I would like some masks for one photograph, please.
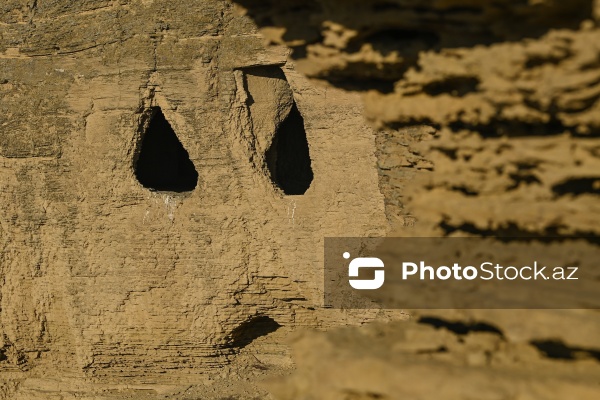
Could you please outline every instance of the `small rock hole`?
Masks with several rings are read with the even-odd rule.
[[[254,317],[244,322],[232,331],[229,338],[229,347],[243,348],[258,338],[274,332],[282,326],[271,318],[263,315]]]

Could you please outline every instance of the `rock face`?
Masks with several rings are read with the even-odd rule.
[[[380,130],[377,140],[380,186],[386,202],[386,213],[396,236],[483,236],[539,239],[555,248],[574,235],[598,244],[600,115],[599,2],[509,1],[352,1],[320,0],[286,3],[238,0],[271,43],[291,46],[301,73],[347,90],[362,91],[366,118]],[[554,399],[573,397],[594,399],[600,395],[596,380],[599,365],[598,312],[587,310],[413,310],[413,322],[383,327],[358,328],[305,336],[295,343],[298,371],[291,377],[270,387],[282,398],[415,399],[511,398]]]
[[[366,118],[383,130],[379,139],[379,163],[389,219],[401,225],[412,225],[417,217],[419,233],[436,236],[456,233],[484,235],[598,235],[597,224],[589,215],[598,215],[598,137],[600,133],[600,62],[598,58],[600,38],[596,23],[600,15],[600,3],[590,0],[569,2],[539,1],[500,1],[494,2],[465,0],[416,2],[407,0],[339,2],[335,0],[315,0],[300,7],[298,2],[275,3],[239,0],[272,43],[285,44],[293,48],[300,70],[314,79],[325,79],[339,87],[370,92],[364,96]],[[425,175],[408,190],[405,186],[417,172],[434,170],[434,174]]]
[[[550,246],[576,234],[598,244],[600,129],[600,2],[591,0],[558,1],[408,0],[346,1],[165,0],[7,0],[0,5],[0,341],[0,398],[174,398],[183,399],[266,398],[264,389],[229,382],[290,365],[283,342],[292,327],[325,328],[368,321],[375,313],[322,310],[322,243],[325,236],[382,236],[390,230],[398,236],[503,236],[543,238]],[[278,398],[482,398],[499,399],[598,398],[599,313],[587,310],[443,310],[413,311],[411,321],[303,335],[294,343],[297,372],[265,387]],[[211,382],[218,373],[223,379],[209,387],[193,385]]]
[[[358,95],[312,85],[287,62],[287,48],[266,48],[248,17],[235,13],[232,4],[226,1],[92,0],[80,2],[14,0],[0,5],[0,272],[1,280],[0,367],[7,399],[18,384],[33,390],[37,384],[25,384],[30,377],[80,377],[125,383],[189,382],[227,364],[229,356],[263,334],[296,326],[327,326],[366,319],[365,313],[354,316],[321,309],[322,237],[386,233],[384,202],[378,188],[374,131],[365,123]],[[21,397],[35,398],[31,391]]]

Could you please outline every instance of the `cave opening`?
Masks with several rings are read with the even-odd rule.
[[[159,107],[151,109],[151,117],[148,126],[143,135],[134,169],[137,180],[146,188],[157,191],[184,192],[192,191],[196,187],[198,179],[198,174],[193,163],[190,159],[189,155]]]
[[[266,154],[266,162],[273,182],[287,195],[302,195],[307,191],[311,184],[314,176],[312,169],[308,143],[303,118],[294,102],[289,114],[276,131],[271,145]]]
[[[260,316],[255,316],[244,322],[234,329],[231,333],[228,339],[228,347],[242,348],[248,345],[258,338],[268,335],[279,329],[281,325],[271,318],[264,315],[258,315]]]

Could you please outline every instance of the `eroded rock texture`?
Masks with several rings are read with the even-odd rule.
[[[7,0],[0,5],[0,271],[1,290],[0,397],[11,399],[82,398],[264,398],[269,394],[246,382],[267,371],[281,372],[291,364],[283,344],[288,330],[298,326],[325,327],[363,322],[374,315],[320,309],[323,236],[383,236],[390,221],[396,235],[585,236],[594,244],[598,237],[600,31],[595,27],[600,13],[598,1],[508,0],[255,1],[185,0]],[[411,323],[339,331],[303,338],[296,344],[298,373],[266,388],[280,398],[488,398],[499,399],[598,398],[598,313],[590,311],[442,311],[415,311]],[[183,148],[163,142],[150,146],[150,158],[173,153],[184,161],[166,162],[159,179],[137,169],[150,132],[156,125],[171,128]],[[191,182],[173,179],[192,162]]]
[[[540,1],[354,1],[341,3],[333,0],[275,3],[240,0],[270,42],[291,45],[301,71],[314,79],[326,79],[334,85],[353,90],[370,91],[364,98],[367,119],[383,130],[379,142],[379,162],[389,218],[403,225],[412,225],[415,217],[421,221],[418,226],[421,234],[444,235],[459,232],[471,234],[509,234],[598,235],[597,224],[588,216],[597,214],[599,104],[600,32],[596,27],[599,5],[591,0],[568,2]],[[405,186],[417,171],[432,171],[436,172],[409,190]]]
[[[13,0],[0,4],[0,275],[1,279],[0,368],[4,398],[44,398],[52,392],[70,396],[97,388],[89,382],[114,383],[114,390],[131,390],[130,384],[170,384],[202,382],[211,374],[220,374],[236,352],[259,337],[297,326],[327,326],[364,321],[369,315],[321,310],[322,237],[385,233],[384,197],[378,191],[374,130],[365,124],[358,95],[313,86],[287,63],[287,48],[266,48],[249,18],[235,13],[227,1],[91,0],[80,2],[49,0]],[[277,364],[288,362],[282,342],[252,350]],[[140,161],[144,150],[164,167],[152,170],[153,162]],[[158,144],[148,144],[145,135],[157,128]]]
[[[496,236],[541,239],[552,247],[575,235],[598,244],[600,165],[600,31],[597,27],[600,3],[591,0],[570,2],[540,1],[350,1],[320,0],[280,4],[239,0],[269,42],[291,46],[300,69],[308,76],[348,90],[364,92],[365,117],[381,131],[377,139],[381,189],[385,196],[387,216],[394,226],[394,236]],[[353,329],[302,339],[297,345],[298,373],[273,389],[283,398],[413,398],[417,399],[510,398],[597,398],[600,394],[597,384],[600,319],[594,310],[534,310],[420,311],[412,323],[382,328]]]

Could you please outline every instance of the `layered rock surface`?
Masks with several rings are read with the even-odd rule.
[[[40,400],[57,394],[66,398],[301,398],[598,398],[599,313],[587,310],[523,310],[412,311],[413,321],[305,335],[294,344],[297,373],[259,389],[252,381],[264,374],[280,374],[292,366],[284,339],[295,326],[328,327],[365,322],[375,313],[321,310],[322,237],[384,235],[388,221],[397,236],[515,236],[562,241],[575,234],[597,244],[600,112],[599,2],[440,0],[336,1],[236,1],[91,0],[79,2],[10,0],[0,5],[0,194],[3,204],[0,225],[2,397]],[[199,179],[193,192],[169,193],[149,190],[136,181],[135,164],[147,125],[159,107],[195,165]],[[277,132],[296,108],[303,118],[313,178],[303,195],[286,195],[272,165]]]
[[[78,393],[87,390],[84,382],[111,382],[115,385],[196,383],[223,372],[235,354],[260,336],[301,326],[328,326],[365,321],[369,313],[341,313],[321,309],[322,237],[386,232],[383,198],[378,189],[374,130],[365,123],[358,95],[313,86],[287,63],[286,48],[266,48],[248,18],[235,13],[232,4],[225,1],[58,1],[8,1],[0,6],[0,261],[1,290],[0,369],[6,398],[44,398],[50,392]],[[135,170],[147,129],[158,115],[164,115],[199,174],[193,190],[162,191],[142,186]],[[276,137],[293,111],[294,133],[305,136],[305,169],[303,189],[284,184],[286,161],[293,161],[294,149],[279,146]],[[259,350],[276,365],[288,363],[284,344],[276,341]]]
[[[381,189],[386,199],[386,212],[396,236],[496,236],[539,240],[558,247],[573,235],[598,244],[599,129],[600,125],[598,2],[519,1],[515,2],[458,1],[380,1],[344,2],[325,0],[272,6],[248,0],[239,0],[271,43],[290,45],[302,73],[337,87],[364,92],[365,117],[381,130],[377,140]],[[305,337],[296,344],[299,372],[273,389],[283,398],[566,398],[596,398],[600,392],[594,377],[598,374],[598,312],[590,310],[414,310],[411,324],[351,329]]]

